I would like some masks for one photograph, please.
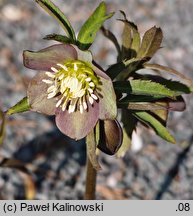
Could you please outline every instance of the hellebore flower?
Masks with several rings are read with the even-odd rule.
[[[92,56],[89,51],[80,51],[75,45],[67,44],[56,44],[36,52],[28,51],[24,51],[23,55],[24,61],[24,65],[28,68],[40,71],[30,82],[27,91],[28,101],[32,111],[34,111],[49,115],[56,115],[56,125],[64,134],[76,140],[85,137],[95,126],[99,119],[102,120],[108,119],[112,120],[116,118],[117,113],[116,98],[111,79],[104,73],[102,69],[97,66],[93,63]]]

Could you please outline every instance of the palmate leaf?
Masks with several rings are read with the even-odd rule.
[[[184,75],[176,70],[172,68],[169,68],[169,67],[157,64],[144,63],[144,65],[143,63],[144,68],[151,69],[157,71],[164,71],[176,76],[181,79],[180,80],[180,81],[188,85],[190,89],[191,92],[193,92],[193,84],[192,80],[188,78]]]
[[[122,99],[118,101],[118,103],[121,102],[122,104],[126,104],[132,102],[137,102],[135,103],[142,102],[154,102],[158,100],[158,99],[161,100],[159,99],[164,98],[163,96],[159,96],[145,95],[135,95],[129,94]],[[122,98],[122,95],[121,96]]]
[[[124,60],[115,64],[110,66],[107,70],[106,72],[108,75],[112,80],[116,78],[118,80],[124,80],[128,78],[128,77],[137,67],[141,69],[143,68],[143,63],[146,62],[146,59],[138,58],[131,58],[133,59],[125,60]]]
[[[35,0],[46,12],[56,19],[65,31],[67,35],[72,41],[76,41],[76,39],[74,31],[68,19],[67,18],[59,8],[49,0]]]
[[[112,17],[114,13],[109,13],[111,14],[106,15],[106,4],[103,2],[102,1],[93,13],[87,20],[83,25],[82,28],[81,28],[77,38],[78,47],[83,50],[87,50],[91,45],[95,39],[96,35],[96,34],[106,20]]]
[[[124,22],[124,28],[122,34],[122,48],[121,59],[129,58],[130,60],[132,51],[131,49],[132,37],[132,30],[129,24],[124,20],[119,20]]]
[[[138,79],[149,81],[152,81],[160,84],[165,86],[167,88],[173,91],[175,91],[175,95],[178,96],[182,94],[187,94],[191,93],[191,87],[189,87],[189,86],[178,81],[173,80],[169,80],[165,78],[158,75],[147,74],[143,75],[139,74],[135,74],[135,78]]]
[[[102,26],[101,28],[101,30],[102,32],[105,37],[107,38],[115,45],[118,55],[119,56],[121,52],[120,46],[117,39],[113,33],[109,30],[103,27],[105,26]]]
[[[168,98],[162,99],[154,103],[161,106],[166,107],[166,109],[154,110],[152,108],[151,112],[156,118],[158,120],[162,123],[162,125],[166,126],[167,120],[168,118],[168,114],[170,110],[173,111],[178,111],[180,112],[185,110],[186,106],[184,99],[183,100],[182,96],[178,96],[177,98],[176,96],[176,100],[173,100]]]
[[[175,92],[167,88],[159,83],[154,82],[147,80],[130,80],[128,81],[115,81],[114,84],[113,82],[116,93],[126,93],[138,95],[144,95],[157,96],[159,99],[160,95],[162,97],[175,97]]]
[[[157,120],[159,120],[160,123],[164,126],[166,126],[168,118],[169,109],[161,109],[159,110],[151,110],[151,113],[155,116]],[[168,102],[163,101],[159,101],[154,103],[156,103],[156,104],[167,107],[168,106]]]
[[[133,38],[131,46],[131,50],[134,50],[134,55],[130,56],[133,57],[137,57],[137,54],[139,50],[141,41],[140,35],[138,31],[137,26],[133,23],[129,22],[129,24],[132,28],[133,34]]]
[[[10,115],[18,113],[25,112],[30,110],[30,105],[29,105],[27,97],[25,97],[15,105],[7,110],[6,113],[8,115]]]
[[[123,126],[123,142],[120,148],[116,154],[117,157],[123,157],[129,149],[131,145],[131,138],[133,131],[134,130],[135,130],[137,123],[138,120],[133,116],[131,111],[126,109],[122,109],[121,122],[122,120]]]
[[[120,19],[119,20],[123,22],[124,22],[124,27],[122,35],[122,59],[128,58],[130,59],[136,57],[139,49],[141,40],[140,38],[140,34],[139,34],[137,26],[133,23],[127,20],[125,13],[122,11],[120,11],[124,17],[124,20]]]
[[[117,153],[116,154],[117,157],[120,158],[124,157],[126,153],[130,148],[131,144],[131,137],[129,136],[128,135],[125,129],[126,128],[121,129],[123,130],[123,139],[122,144]]]
[[[153,130],[157,133],[156,134],[165,140],[172,143],[176,143],[176,142],[174,138],[169,132],[162,124],[159,120],[157,120],[154,116],[147,112],[143,111],[136,111],[132,113],[134,114],[133,115],[141,121],[150,127],[154,129]]]
[[[114,64],[109,67],[106,71],[107,75],[113,80],[122,72],[124,72],[126,70],[126,66],[124,62],[120,62],[115,64]]]
[[[118,101],[117,104],[118,108],[125,108],[133,110],[156,110],[167,109],[167,105],[156,104],[155,102],[132,102],[122,101]]]
[[[43,39],[48,40],[53,40],[63,43],[68,43],[69,45],[69,43],[73,44],[74,42],[69,38],[67,36],[55,34],[48,34],[50,35],[46,35]]]
[[[145,33],[142,40],[141,46],[138,53],[137,52],[137,57],[146,57],[151,58],[160,47],[162,41],[163,35],[163,34],[161,29],[154,26],[155,27],[153,27],[147,31]]]
[[[155,112],[161,110],[166,110],[168,113],[168,110],[175,111],[180,111],[180,112],[185,110],[186,106],[185,102],[182,96],[178,96],[174,99],[168,98],[162,97],[164,98],[159,99],[152,96],[133,95],[129,95],[120,100],[118,100],[117,104],[118,108],[122,108],[134,110],[150,110],[153,112]]]

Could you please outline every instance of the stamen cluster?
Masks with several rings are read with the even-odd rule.
[[[45,72],[49,79],[43,79],[42,81],[47,84],[50,85],[47,90],[48,95],[47,98],[50,99],[56,97],[58,100],[55,107],[61,107],[62,111],[68,110],[69,113],[72,113],[78,110],[81,113],[88,110],[88,101],[92,105],[98,100],[98,96],[96,94],[96,90],[98,83],[99,85],[99,80],[90,66],[86,63],[82,61],[78,60],[73,60],[65,62],[64,64],[57,63],[57,67],[51,67],[52,72]]]

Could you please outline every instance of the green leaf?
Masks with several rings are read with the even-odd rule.
[[[96,152],[97,145],[96,143],[96,139],[95,134],[93,129],[87,136],[86,138],[87,154],[89,158],[91,163],[92,163],[93,168],[97,169],[95,170],[99,170],[101,169],[100,165],[98,161],[98,158]]]
[[[167,88],[173,91],[174,91],[176,96],[183,94],[187,94],[191,93],[191,89],[186,85],[182,83],[178,82],[180,81],[176,81],[165,79],[165,78],[158,75],[154,75],[150,74],[140,75],[138,74],[137,78],[140,79],[152,81],[157,83],[161,83],[160,84],[165,86]]]
[[[143,68],[143,64],[146,59],[136,58],[131,58],[133,59],[125,60],[124,60],[115,64],[110,66],[107,70],[106,72],[108,75],[112,80],[116,78],[118,79],[116,80],[123,80],[127,79],[130,74],[135,70],[136,70],[137,67],[142,68]]]
[[[126,65],[126,70],[121,73],[117,76],[117,80],[127,80],[132,73],[143,68],[144,61],[145,62],[148,60],[145,58],[133,58],[125,61],[124,60],[125,67]]]
[[[107,74],[112,80],[116,78],[119,74],[120,73],[124,71],[125,71],[126,67],[124,63],[125,62],[121,62],[114,64],[109,67],[106,71]]]
[[[162,138],[167,141],[175,144],[176,143],[175,139],[163,125],[154,117],[150,114],[151,113],[138,111],[133,113],[136,118],[137,118],[144,123],[150,127],[153,128],[157,135],[161,137]]]
[[[120,100],[119,100],[118,104],[119,102],[123,103],[136,102],[148,102],[157,101],[158,99],[165,98],[164,96],[159,96],[143,95],[134,95],[128,94],[127,96]]]
[[[139,34],[137,26],[133,23],[127,20],[125,13],[122,11],[120,12],[124,15],[124,20],[120,20],[122,19],[119,20],[125,23],[122,35],[122,59],[128,58],[130,59],[136,57],[139,49],[141,40],[140,38],[140,34]]]
[[[0,109],[0,146],[2,144],[5,136],[5,126],[6,120],[5,119],[5,115]]]
[[[105,29],[102,25],[101,30],[104,36],[108,38],[115,46],[117,50],[118,56],[120,55],[121,51],[119,44],[116,37],[115,36],[111,31],[106,29]]]
[[[54,40],[59,42],[66,43],[71,44],[69,43],[73,44],[74,42],[69,38],[63,35],[53,34],[48,34],[50,35],[46,35],[43,39],[48,40]]]
[[[133,131],[134,130],[135,130],[137,123],[138,120],[132,115],[131,111],[126,109],[122,109],[121,116],[121,121],[123,124],[123,142],[121,146],[116,155],[118,157],[123,157],[129,149],[131,145],[131,138]]]
[[[126,153],[129,149],[131,145],[131,137],[129,136],[128,135],[125,129],[123,129],[123,139],[122,144],[117,153],[116,154],[117,157],[120,158],[124,157]]]
[[[129,58],[130,60],[132,51],[131,49],[132,37],[132,30],[130,26],[125,20],[120,20],[123,21],[125,25],[124,24],[124,28],[122,34],[122,60],[127,59],[125,58]]]
[[[59,8],[49,0],[35,0],[46,12],[56,19],[65,31],[67,35],[72,41],[76,41],[76,39],[74,31],[68,19],[67,18]]]
[[[167,109],[167,105],[163,106],[165,105],[161,105],[151,102],[134,102],[122,101],[118,101],[117,104],[118,108],[125,108],[133,110],[156,110]]]
[[[7,110],[6,113],[8,115],[10,115],[18,113],[25,112],[30,110],[30,104],[29,106],[27,97],[25,97],[15,105]]]
[[[190,91],[193,92],[193,83],[191,79],[186,77],[186,76],[174,69],[170,68],[169,67],[157,64],[152,64],[147,63],[143,64],[144,68],[151,69],[157,71],[165,71],[176,76],[180,78],[180,81],[185,83],[190,87]]]
[[[133,38],[131,46],[131,49],[135,51],[134,53],[135,54],[130,57],[137,57],[137,54],[139,50],[141,41],[140,35],[137,28],[134,23],[129,22],[130,26],[131,25],[133,32]]]
[[[151,110],[151,114],[155,116],[157,120],[159,120],[160,123],[164,126],[166,126],[168,117],[169,109],[161,109],[159,110]],[[166,106],[166,107],[168,106],[168,102],[164,101],[164,98],[163,101],[154,102],[157,104],[162,106]]]
[[[138,95],[149,95],[156,96],[173,97],[175,96],[175,92],[167,88],[159,83],[154,82],[147,80],[132,80],[128,81],[115,81],[114,84],[115,91],[118,93],[126,93]]]
[[[111,14],[106,15],[106,4],[103,2],[102,1],[93,13],[87,20],[82,27],[78,35],[78,39],[77,37],[78,43],[78,47],[83,50],[87,50],[91,45],[95,39],[96,35],[96,34],[106,20],[112,17],[114,13],[109,13]]]
[[[155,27],[153,27],[147,31],[145,33],[143,37],[141,46],[137,55],[137,57],[146,57],[151,58],[160,47],[162,41],[163,35],[162,31],[161,29],[154,26]]]

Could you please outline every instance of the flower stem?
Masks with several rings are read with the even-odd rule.
[[[87,164],[86,181],[86,185],[84,197],[85,200],[94,200],[95,198],[96,186],[96,182],[97,172],[95,168],[93,168],[93,166],[88,156],[87,158]]]

